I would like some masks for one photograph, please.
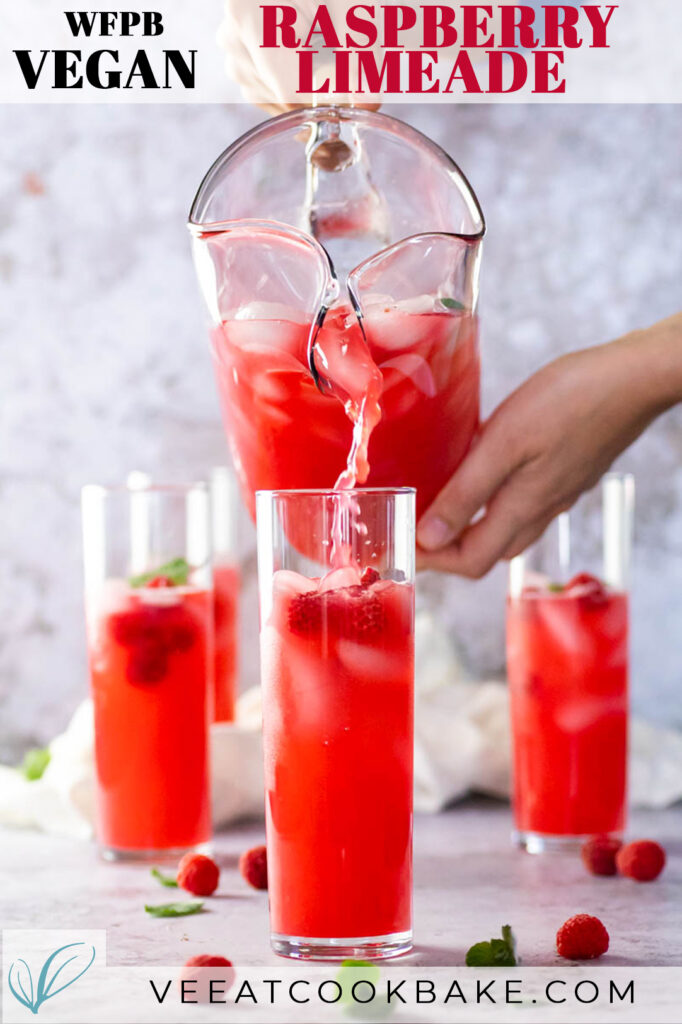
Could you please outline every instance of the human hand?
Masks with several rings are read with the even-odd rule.
[[[644,331],[636,332],[618,341],[561,357],[536,373],[503,402],[484,425],[467,457],[420,520],[417,531],[419,567],[443,570],[474,578],[482,577],[498,560],[514,558],[538,538],[556,515],[570,507],[584,491],[595,485],[617,456],[637,438],[656,415],[682,398],[682,315]]]

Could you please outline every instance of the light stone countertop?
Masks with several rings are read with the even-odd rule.
[[[658,839],[668,851],[668,864],[659,881],[644,885],[620,878],[589,877],[575,853],[531,857],[509,844],[510,813],[507,805],[491,801],[469,801],[437,816],[418,815],[415,827],[415,952],[403,960],[406,965],[461,966],[470,944],[497,935],[502,924],[512,923],[525,966],[553,966],[560,962],[553,949],[556,930],[570,916],[584,911],[601,917],[611,936],[610,952],[599,961],[599,966],[669,966],[682,964],[682,808],[633,812],[629,833],[633,837]],[[220,833],[215,840],[215,855],[222,868],[219,895],[207,900],[208,913],[176,920],[155,920],[144,913],[143,905],[178,898],[150,877],[147,865],[111,864],[101,861],[93,845],[32,832],[0,830],[0,919],[3,928],[107,929],[107,960],[111,966],[183,963],[190,956],[201,952],[224,955],[237,963],[254,967],[283,962],[269,951],[267,895],[249,889],[237,871],[238,854],[263,840],[263,826],[253,823]]]

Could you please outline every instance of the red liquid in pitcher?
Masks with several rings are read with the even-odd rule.
[[[584,575],[558,593],[544,588],[525,588],[519,598],[509,598],[507,617],[507,653],[514,754],[514,809],[517,830],[548,835],[589,835],[622,831],[625,822],[626,788],[628,655],[628,595],[608,589],[592,577]]]
[[[213,348],[223,414],[244,496],[253,515],[255,490],[262,489],[351,486],[356,482],[370,486],[414,486],[417,490],[417,515],[426,509],[466,454],[479,422],[479,365],[477,319],[469,313],[443,308],[442,312],[407,313],[392,307],[364,318],[365,347],[355,313],[345,306],[330,311],[316,340],[315,361],[319,373],[332,381],[333,395],[321,393],[310,371],[308,349],[312,325],[285,319],[231,319],[213,331]],[[348,460],[356,429],[355,451]],[[349,462],[356,467],[347,475]]]
[[[346,566],[316,581],[283,569],[273,577],[273,607],[261,634],[269,894],[272,931],[281,935],[337,938],[393,935],[411,930],[411,876],[413,701],[413,586],[384,579],[362,584],[359,570]]]

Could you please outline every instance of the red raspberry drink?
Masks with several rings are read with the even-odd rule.
[[[132,588],[123,581],[108,581],[96,601],[88,607],[89,656],[95,719],[98,837],[106,856],[147,856],[186,850],[206,843],[211,837],[208,732],[211,700],[208,690],[212,655],[212,598],[210,590],[191,586],[147,587]]]
[[[261,489],[331,487],[345,470],[356,429],[357,481],[372,486],[416,486],[418,515],[427,508],[466,454],[479,423],[479,389],[480,371],[477,318],[467,311],[452,309],[433,297],[430,312],[405,312],[397,306],[368,314],[363,321],[367,345],[363,342],[355,312],[342,305],[329,312],[317,337],[315,362],[318,372],[328,371],[328,386],[321,389],[310,371],[309,344],[313,325],[296,318],[263,319],[256,307],[214,329],[212,343],[223,416],[245,499],[253,515],[255,492]]]
[[[201,846],[211,838],[209,731],[213,701],[213,599],[210,566],[209,498],[205,484],[120,487],[84,486],[82,497],[86,624],[92,697],[94,708],[97,834],[103,855],[109,859],[147,859],[178,855]]]
[[[318,518],[331,531],[334,520],[330,492],[277,492],[258,495],[259,559],[262,619],[261,644],[268,880],[273,949],[282,954],[300,958],[333,959],[393,956],[411,949],[411,858],[412,836],[414,635],[413,538],[414,494],[395,517],[396,544],[380,544],[386,564],[396,552],[405,557],[405,570],[359,570],[348,548],[348,564],[315,578],[276,565],[302,559],[289,544],[291,558],[267,557],[263,540],[288,543],[267,520],[272,503],[280,508],[281,522],[287,523],[296,506],[306,510],[312,537],[316,537],[312,503],[328,501],[325,515]],[[360,523],[373,520],[366,512],[367,496],[385,498],[385,492],[353,491]],[[333,503],[343,500],[337,491]]]
[[[230,563],[216,562],[213,567],[215,647],[214,676],[214,707],[213,716],[215,722],[230,722],[234,720],[237,691],[238,623],[238,613],[240,590],[240,572],[238,567]]]
[[[580,574],[564,587],[551,586],[547,580],[523,588],[519,596],[509,598],[507,614],[507,655],[513,740],[514,809],[516,828],[522,842],[533,852],[570,837],[621,833],[625,825],[628,697],[628,599],[625,592],[614,590],[588,574]]]

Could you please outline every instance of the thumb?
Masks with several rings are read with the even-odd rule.
[[[485,428],[461,464],[420,519],[417,529],[417,543],[424,551],[436,551],[445,547],[458,537],[480,509],[484,506],[503,484],[514,468],[505,452],[505,445],[495,443],[490,431]]]

